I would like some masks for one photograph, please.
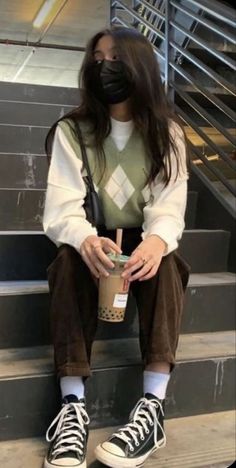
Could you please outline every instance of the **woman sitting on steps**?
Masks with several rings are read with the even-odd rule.
[[[85,468],[89,418],[84,392],[84,381],[91,375],[90,364],[91,349],[97,326],[98,291],[95,279],[107,274],[113,265],[107,254],[111,251],[121,253],[115,242],[115,228],[123,228],[122,252],[131,258],[126,262],[124,277],[131,282],[131,290],[136,299],[139,316],[140,344],[144,368],[143,377],[143,393],[129,417],[127,423],[96,448],[96,458],[112,468],[140,467],[155,450],[165,446],[164,418],[166,389],[175,363],[175,356],[179,337],[184,295],[188,279],[188,268],[176,252],[184,227],[188,176],[185,139],[184,134],[165,96],[155,55],[149,41],[135,29],[117,28],[99,32],[89,41],[81,71],[81,104],[52,127],[47,140],[48,153],[51,157],[43,223],[46,235],[59,247],[58,255],[48,269],[48,278],[51,297],[51,318],[56,372],[59,380],[62,397],[62,408],[46,433],[51,444],[44,463],[44,468],[69,467]],[[87,220],[84,205],[86,189],[80,146],[76,129],[78,123],[86,146],[92,176],[103,208],[105,227],[100,231]]]

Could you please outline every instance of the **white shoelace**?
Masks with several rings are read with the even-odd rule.
[[[144,440],[144,431],[147,435],[150,431],[147,425],[147,423],[154,427],[154,441],[155,447],[157,444],[157,439],[158,428],[159,426],[163,434],[164,442],[166,442],[166,436],[164,431],[158,419],[157,414],[157,409],[159,405],[162,415],[164,416],[164,412],[162,406],[160,402],[156,400],[149,400],[144,397],[139,400],[134,409],[130,414],[130,418],[132,421],[112,435],[112,438],[116,437],[127,443],[131,451],[134,451],[133,442],[137,448],[140,444],[138,440],[138,436],[140,436],[141,440]]]
[[[46,434],[46,439],[49,443],[58,438],[53,448],[52,455],[54,458],[59,455],[68,451],[73,451],[79,453],[81,456],[83,453],[83,446],[84,436],[87,434],[83,426],[89,424],[90,420],[88,416],[83,403],[68,403],[63,406],[61,410],[49,427]],[[50,432],[54,425],[56,426],[54,432],[50,438]]]

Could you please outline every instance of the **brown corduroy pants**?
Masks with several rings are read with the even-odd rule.
[[[53,342],[56,373],[58,377],[69,376],[82,376],[86,377],[91,375],[90,366],[91,349],[97,326],[98,290],[90,271],[78,252],[71,246],[65,244],[59,247],[56,258],[48,268],[48,278],[51,300],[50,317]],[[135,281],[131,286],[131,293],[135,296],[139,317],[140,346],[144,365],[160,361],[170,362],[172,371],[175,365],[175,356],[179,337],[185,290],[188,282],[189,270],[188,266],[177,253],[173,252],[163,258],[156,276],[144,282]],[[122,249],[124,254],[130,255],[140,242],[141,228],[124,230]],[[105,231],[100,234],[114,239],[115,231]]]

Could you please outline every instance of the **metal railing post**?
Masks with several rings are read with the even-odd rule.
[[[115,18],[116,14],[116,5],[114,1],[112,0],[110,0],[110,2],[109,23],[110,27],[111,27],[113,23],[113,19]]]
[[[170,85],[169,83],[174,80],[174,73],[175,73],[172,67],[170,67],[170,62],[172,61],[173,57],[173,49],[170,44],[172,37],[173,34],[171,29],[170,22],[172,20],[172,16],[173,8],[171,5],[170,0],[166,0],[165,13],[165,45],[164,49],[165,59],[165,65],[164,72],[165,80],[164,84],[166,93],[169,97],[172,102],[174,102],[175,91],[173,89]]]

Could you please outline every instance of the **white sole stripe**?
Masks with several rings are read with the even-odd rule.
[[[141,468],[149,456],[151,455],[157,450],[161,448],[164,448],[166,444],[163,439],[159,441],[157,446],[151,450],[146,454],[140,457],[135,458],[131,459],[125,459],[125,458],[114,455],[106,451],[102,448],[101,444],[96,447],[95,451],[95,455],[98,461],[108,465],[111,468],[120,468],[122,462],[122,468]]]

